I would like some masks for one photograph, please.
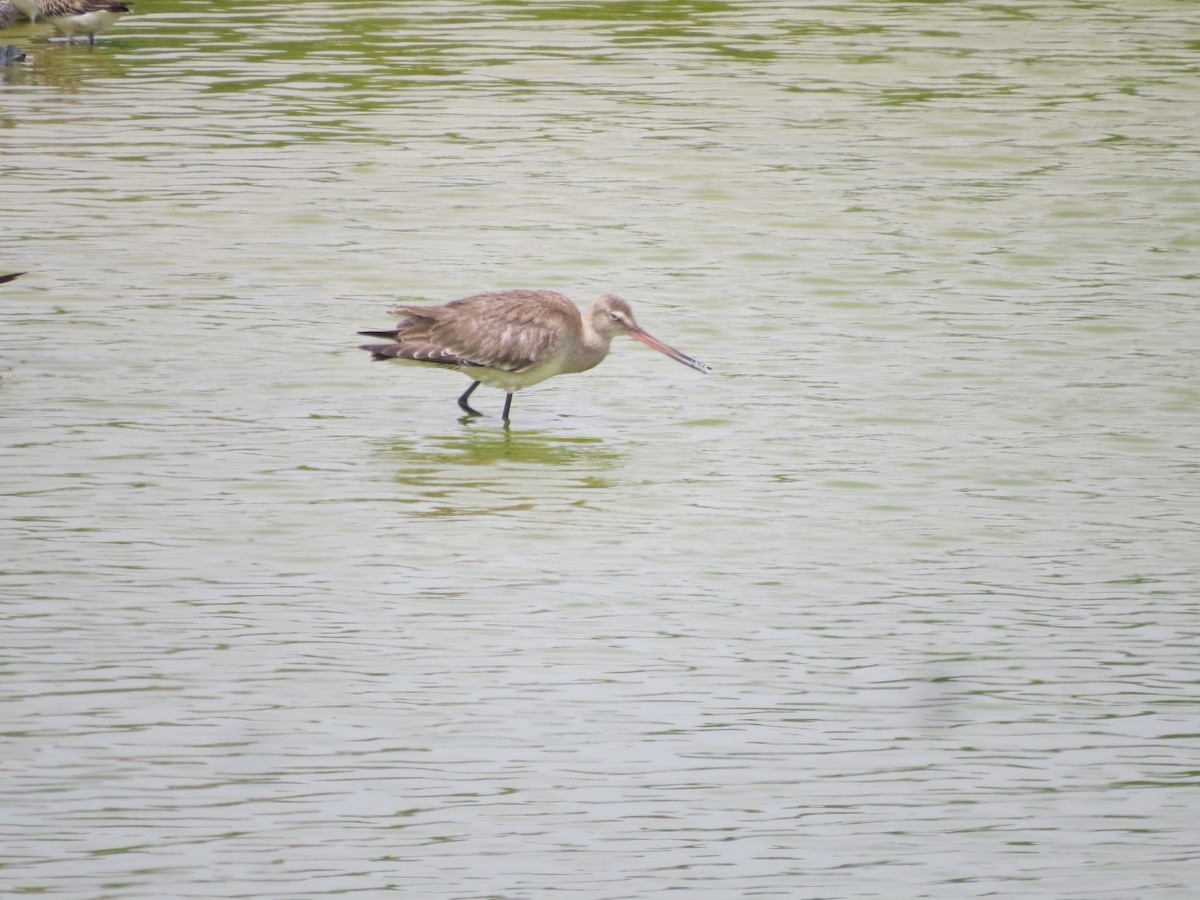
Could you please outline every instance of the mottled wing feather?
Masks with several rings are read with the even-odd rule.
[[[375,360],[404,359],[453,366],[475,364],[461,359],[444,349],[428,344],[393,343],[377,345],[360,345],[360,349],[370,351]]]
[[[560,349],[566,336],[578,332],[580,319],[579,309],[564,296],[550,291],[516,290],[480,294],[454,301],[443,306],[400,306],[391,312],[399,319],[396,330],[397,347],[385,355],[390,358],[417,359],[456,365],[488,367],[513,372],[522,372],[535,366]]]
[[[49,18],[80,15],[90,12],[97,12],[104,11],[116,13],[126,13],[130,11],[131,3],[127,2],[112,2],[112,0],[39,0],[38,5],[42,17]]]

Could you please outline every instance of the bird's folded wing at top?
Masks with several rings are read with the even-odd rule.
[[[526,371],[553,355],[561,348],[565,336],[579,331],[580,315],[577,307],[562,295],[547,291],[520,290],[475,295],[440,306],[399,306],[391,313],[399,318],[395,338],[402,347],[412,347],[412,352],[392,351],[387,356],[451,364],[481,366],[513,372]]]

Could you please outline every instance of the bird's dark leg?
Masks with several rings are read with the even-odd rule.
[[[513,396],[511,392],[506,394],[506,398],[502,414],[502,420],[507,421],[509,420],[509,414]]]
[[[95,36],[95,32],[89,33],[89,47],[94,48]]]
[[[483,415],[470,406],[467,401],[474,390],[480,385],[481,381],[474,381],[458,399],[458,405],[466,414],[478,416]]]

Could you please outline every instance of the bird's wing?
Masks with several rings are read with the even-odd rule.
[[[53,18],[63,16],[81,15],[90,12],[104,11],[122,14],[130,11],[131,4],[127,2],[117,2],[117,0],[43,0],[39,5],[40,15],[44,18]]]
[[[559,350],[570,335],[580,333],[580,314],[577,307],[562,295],[549,291],[515,290],[474,295],[439,307],[401,306],[392,312],[399,318],[396,333],[399,348],[385,354],[392,358],[418,359],[457,365],[481,366],[514,372],[530,369]]]
[[[407,343],[360,345],[360,349],[370,352],[374,360],[402,359],[453,366],[471,366],[480,364],[459,357],[451,350],[424,343]]]

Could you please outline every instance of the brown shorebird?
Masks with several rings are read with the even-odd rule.
[[[15,7],[33,22],[43,19],[68,38],[68,43],[73,43],[76,34],[87,34],[90,45],[94,45],[96,33],[109,27],[130,10],[130,3],[111,0],[12,0]]]
[[[551,291],[513,290],[479,294],[438,306],[400,306],[390,312],[400,320],[394,329],[383,331],[363,331],[358,334],[391,339],[394,343],[361,345],[376,360],[397,360],[458,370],[473,380],[457,403],[468,415],[481,415],[468,404],[468,398],[481,383],[507,392],[502,417],[507,422],[514,392],[557,375],[587,371],[600,363],[608,354],[612,337],[626,334],[703,373],[712,368],[664,344],[639,327],[628,302],[612,294],[599,297],[583,312],[563,295]]]

